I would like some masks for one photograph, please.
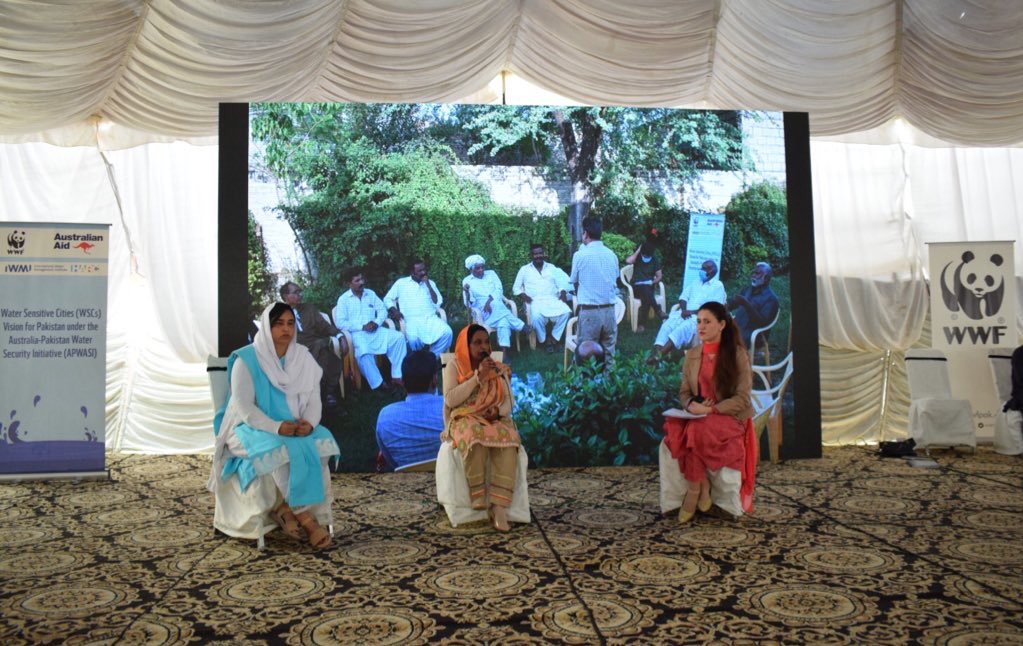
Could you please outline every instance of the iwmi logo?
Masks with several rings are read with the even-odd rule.
[[[979,320],[996,315],[1000,308],[1004,297],[1004,275],[998,268],[1002,266],[1004,261],[1001,255],[993,254],[986,258],[978,258],[970,251],[966,251],[961,255],[961,260],[948,263],[941,272],[941,291],[943,302],[951,313],[961,311],[970,319]]]
[[[24,231],[13,230],[7,237],[8,252],[12,255],[20,255],[24,253],[24,247],[26,240],[26,232]]]
[[[32,270],[32,264],[7,264],[4,268],[4,273],[30,273]]]
[[[967,318],[977,321],[996,316],[1001,308],[1005,290],[1004,270],[998,270],[1005,264],[1001,254],[993,254],[979,259],[972,251],[965,251],[959,260],[950,262],[942,270],[940,280],[942,300],[947,309],[953,313],[962,312]],[[998,345],[1007,334],[1008,328],[1004,325],[941,326],[948,345]]]

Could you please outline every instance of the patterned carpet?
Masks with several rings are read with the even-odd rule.
[[[1023,460],[981,450],[976,454],[937,453],[940,469],[909,468],[902,460],[877,458],[866,448],[826,449],[824,458],[762,467],[755,513],[739,521],[703,516],[687,527],[658,513],[657,471],[646,467],[530,471],[530,491],[535,522],[501,535],[481,525],[451,529],[434,499],[432,474],[336,474],[335,543],[321,553],[271,533],[263,554],[252,543],[214,535],[211,529],[212,498],[204,489],[209,460],[199,456],[110,456],[114,482],[0,484],[0,642],[7,644],[58,642],[71,644],[224,642],[308,644],[351,643],[704,643],[870,643],[978,644],[1023,643]]]

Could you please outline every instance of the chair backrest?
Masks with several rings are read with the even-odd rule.
[[[223,357],[215,357],[211,355],[207,357],[207,371],[213,403],[214,411],[220,410],[227,398],[229,387],[227,372],[227,358]]]
[[[988,352],[989,361],[992,374],[996,388],[999,403],[1004,402],[1011,398],[1012,388],[1012,374],[1011,365],[1012,353],[1011,349],[995,349]]]
[[[634,271],[634,266],[630,264],[626,264],[621,267],[620,274],[620,279],[623,283],[631,285],[631,283]]]
[[[941,350],[926,348],[915,348],[906,351],[905,361],[911,396],[911,400],[928,399],[951,399],[951,388],[948,372],[947,359]]]
[[[627,309],[625,302],[619,296],[615,302],[614,308],[615,312],[616,323],[620,324],[623,319]]]
[[[768,343],[768,335],[771,329],[776,325],[780,318],[781,308],[779,307],[773,320],[764,327],[754,329],[751,333],[750,347],[748,349],[750,355],[751,365],[754,361],[755,351],[758,344],[762,342],[765,347]]]
[[[772,409],[779,408],[793,373],[793,355],[791,351],[781,362],[768,366],[752,366],[753,375],[759,378],[765,389],[754,388],[751,393],[756,417]],[[770,375],[780,370],[784,371],[781,379],[776,384],[771,385]]]

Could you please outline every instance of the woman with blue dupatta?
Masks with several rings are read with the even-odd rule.
[[[232,353],[227,364],[230,389],[226,403],[213,420],[216,436],[214,460],[209,485],[216,497],[215,528],[233,537],[258,538],[278,526],[289,536],[301,540],[303,529],[309,543],[316,549],[330,545],[330,534],[321,524],[330,524],[332,498],[328,460],[341,454],[331,432],[319,425],[322,408],[319,385],[322,371],[306,348],[296,343],[295,315],[285,303],[274,303],[261,314],[261,327],[253,343]]]

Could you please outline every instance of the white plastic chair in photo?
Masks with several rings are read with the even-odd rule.
[[[635,266],[627,264],[621,268],[619,278],[626,291],[625,300],[630,319],[631,331],[636,332],[641,321],[639,321],[639,312],[641,301],[634,294],[634,288],[631,282]],[[667,305],[666,292],[663,281],[660,281],[655,290],[655,300],[663,312],[668,312]],[[660,319],[656,321],[660,324]]]
[[[909,415],[909,433],[919,447],[928,451],[932,447],[968,446],[975,449],[976,443],[970,401],[952,398],[947,360],[943,352],[938,349],[909,349],[904,356],[911,396]]]
[[[492,328],[484,323],[485,317],[482,309],[470,306],[468,300],[463,292],[463,302],[467,311],[467,318],[470,323],[476,324],[485,328],[489,334],[493,334],[497,328]],[[502,301],[509,309],[513,317],[518,318],[518,308],[516,303],[507,297],[502,297]],[[521,350],[520,339],[521,332],[515,332],[513,329],[512,334],[517,352]],[[528,329],[524,327],[522,333]]]
[[[1019,411],[1003,411],[999,408],[996,418],[993,443],[995,452],[1006,455],[1016,455],[1023,454],[1023,414]],[[998,401],[1001,405],[1011,398],[1012,390],[1011,349],[995,349],[988,352],[989,362],[997,393]]]
[[[472,510],[468,484],[465,475],[463,461],[460,452],[455,449],[450,442],[445,441],[441,444],[436,463],[436,486],[438,503],[442,505],[453,528],[462,524],[488,519],[487,510]],[[517,523],[530,523],[530,510],[527,477],[528,457],[521,445],[518,450],[516,483],[513,492],[512,503],[508,510],[508,520]],[[454,353],[443,353],[441,357],[442,367],[442,394],[457,384],[457,372]],[[499,362],[504,357],[502,352],[493,352],[491,356]]]

